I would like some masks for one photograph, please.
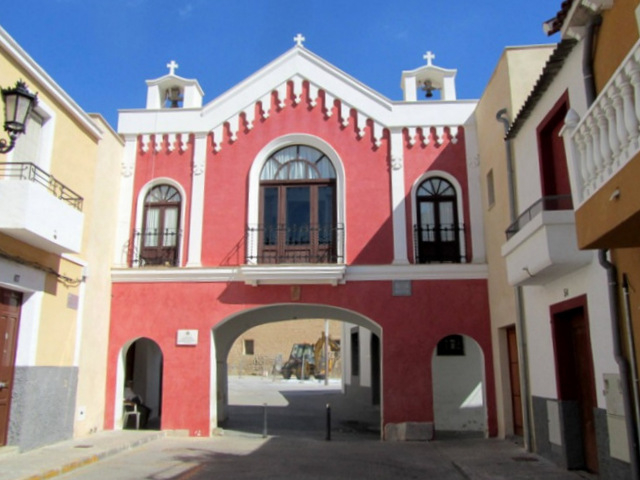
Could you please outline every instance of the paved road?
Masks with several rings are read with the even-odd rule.
[[[230,380],[231,419],[221,436],[209,438],[166,437],[74,471],[58,478],[96,480],[131,480],[136,479],[171,480],[316,479],[347,480],[409,479],[461,480],[465,479],[554,480],[579,480],[579,475],[565,471],[509,442],[494,440],[474,439],[425,442],[381,442],[377,433],[366,427],[366,421],[348,419],[355,413],[361,414],[360,419],[373,418],[374,424],[380,416],[373,410],[354,411],[353,406],[345,409],[338,385],[323,386],[316,383],[276,382],[251,378]],[[333,401],[336,406],[336,420],[333,424],[331,441],[325,441],[325,418],[322,412],[327,401]],[[263,403],[268,403],[269,436],[262,438]]]
[[[259,435],[228,433],[221,437],[208,439],[188,438],[164,438],[75,471],[58,478],[65,479],[108,480],[129,480],[138,479],[169,480],[320,479],[343,480],[365,479],[370,480],[428,479],[441,480],[489,479],[530,480],[580,480],[576,474],[564,471],[536,456],[524,453],[518,446],[507,442],[477,439],[423,443],[385,443],[369,439],[336,440],[331,442],[301,437],[271,437],[264,439]]]

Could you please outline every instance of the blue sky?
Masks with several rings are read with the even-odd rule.
[[[178,76],[198,79],[204,91],[206,104],[292,47],[297,33],[305,35],[305,47],[392,100],[401,100],[400,78],[403,70],[412,70],[424,64],[423,55],[429,49],[437,55],[433,63],[441,67],[458,69],[456,82],[458,99],[479,99],[505,46],[556,43],[560,36],[547,37],[542,30],[542,22],[556,15],[562,0],[412,1],[254,0],[21,0],[15,14],[3,14],[0,24],[54,79],[85,111],[101,113],[115,129],[118,109],[143,108],[146,100],[145,80],[160,77],[168,72],[166,65],[171,59],[179,63]]]

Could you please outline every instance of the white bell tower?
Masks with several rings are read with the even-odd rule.
[[[431,64],[436,57],[430,50],[422,57],[427,61],[427,65],[411,71],[403,71],[402,76],[402,82],[403,96],[405,101],[418,101],[418,89],[424,91],[427,99],[432,98],[434,91],[440,91],[440,100],[449,101],[456,100],[455,78],[457,71],[456,69],[445,69]]]
[[[146,109],[152,109],[177,108],[201,108],[204,94],[197,80],[183,78],[175,74],[178,64],[172,60],[166,65],[169,69],[169,73],[162,77],[152,80],[147,80],[146,83],[148,87]]]

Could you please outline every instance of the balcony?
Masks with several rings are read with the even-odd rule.
[[[268,226],[262,225],[247,227],[247,265],[241,267],[241,273],[247,283],[252,285],[265,284],[329,284],[336,285],[343,281],[346,268],[344,264],[344,225],[328,225],[307,224],[295,226],[277,225]]]
[[[0,203],[3,207],[0,213],[0,232],[41,249],[55,254],[70,253],[77,253],[81,250],[83,227],[82,198],[52,176],[32,163],[14,163],[0,162]]]
[[[247,244],[248,250],[247,263],[252,264],[320,264],[343,263],[342,247],[344,229],[342,225],[336,226],[306,224],[290,226],[282,225],[248,227],[247,232]]]
[[[130,255],[131,267],[175,267],[179,265],[179,247],[181,243],[182,234],[181,230],[167,229],[159,232],[156,228],[151,230],[134,230],[131,243],[132,249]]]
[[[464,224],[441,224],[439,225],[413,225],[414,238],[415,260],[415,264],[436,263],[466,263],[466,255],[463,246],[466,232]]]
[[[542,197],[520,215],[506,231],[507,241],[502,247],[502,256],[506,258],[508,283],[512,285],[542,285],[587,265],[592,259],[592,252],[578,250],[576,236],[574,213],[570,195]]]
[[[573,158],[573,169],[578,180],[576,210],[598,191],[617,173],[637,155],[640,149],[640,41],[638,41],[621,64],[582,119],[572,110],[567,116],[564,136],[568,136],[572,144]]]

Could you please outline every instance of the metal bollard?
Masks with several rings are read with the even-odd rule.
[[[263,432],[262,437],[265,438],[267,437],[267,403],[264,403],[263,406]]]
[[[326,406],[326,441],[331,441],[331,407],[329,403],[327,403]]]

